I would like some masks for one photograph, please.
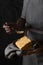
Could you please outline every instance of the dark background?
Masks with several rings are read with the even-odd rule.
[[[19,17],[20,17],[22,9],[23,4],[23,0],[0,0],[0,65],[5,65],[3,64],[10,65],[21,65],[22,60],[21,62],[22,58],[18,57],[17,56],[15,62],[14,59],[8,60],[10,59],[6,59],[4,55],[4,51],[5,47],[15,39],[15,40],[21,37],[23,35],[19,35],[15,33],[10,35],[6,34],[5,30],[2,28],[3,24],[7,21],[8,22],[16,22]]]

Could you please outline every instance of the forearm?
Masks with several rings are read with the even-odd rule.
[[[22,30],[25,26],[25,24],[26,20],[22,18],[19,18],[17,21],[16,26],[17,24],[17,29],[20,30]]]

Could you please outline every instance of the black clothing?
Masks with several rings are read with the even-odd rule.
[[[22,0],[21,1],[19,0],[0,0],[0,23],[1,25],[3,21],[3,23],[7,21],[7,22],[11,21],[12,22],[16,22],[16,20],[20,17],[22,9]]]
[[[13,61],[12,60],[5,59],[5,57],[4,57],[4,50],[6,46],[15,39],[18,39],[18,37],[20,36],[15,33],[16,34],[8,35],[8,34],[6,34],[5,30],[2,27],[4,23],[7,21],[7,22],[16,22],[17,20],[20,17],[21,14],[21,11],[22,11],[22,3],[23,3],[23,0],[0,0],[0,65],[4,64],[9,65],[10,63],[11,65],[15,63],[15,65],[17,65],[18,64],[19,65],[18,63],[18,59],[16,63],[15,62],[13,63]],[[20,35],[21,36],[21,35]],[[18,37],[17,37],[18,36]],[[12,62],[11,62],[12,61]],[[16,64],[17,63],[17,64]]]

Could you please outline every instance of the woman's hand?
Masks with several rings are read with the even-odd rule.
[[[14,29],[12,25],[12,27],[6,22],[3,26],[3,27],[6,32],[7,33],[11,33]]]

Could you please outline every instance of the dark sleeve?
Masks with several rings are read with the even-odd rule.
[[[15,20],[15,23],[20,16],[22,10],[22,6],[23,0],[3,0],[5,1],[1,0],[0,1],[0,23],[4,23],[3,24],[7,21],[8,23],[9,21],[14,22]]]
[[[17,5],[18,12],[20,17],[22,10],[23,4],[23,0],[17,0],[18,4]]]
[[[10,13],[10,16],[9,16],[11,20],[16,22],[20,16],[21,14],[23,2],[23,0],[10,0],[10,2],[7,7],[8,11],[9,9],[8,16]]]

